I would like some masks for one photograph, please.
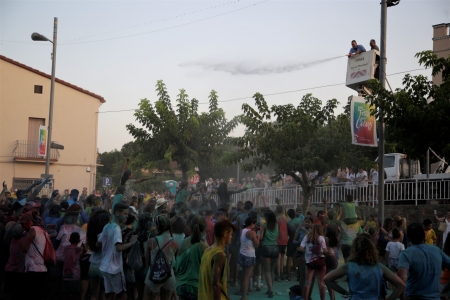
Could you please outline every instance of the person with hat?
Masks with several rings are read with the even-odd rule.
[[[10,295],[12,300],[19,300],[24,299],[23,291],[22,282],[24,282],[25,263],[25,259],[26,255],[23,251],[23,245],[25,238],[25,231],[23,223],[29,222],[31,225],[31,221],[26,216],[17,223],[15,223],[7,230],[12,234],[12,239],[10,243],[10,255],[7,263],[5,267],[5,283],[4,287],[5,289],[5,293]]]
[[[214,244],[205,250],[201,261],[198,288],[198,299],[204,299],[221,300],[224,296],[229,299],[227,288],[227,257],[224,249],[230,242],[234,231],[237,230],[236,226],[232,224],[229,220],[223,220],[214,224],[214,230],[215,240]]]
[[[49,238],[46,232],[41,226],[33,225],[33,216],[31,211],[26,213],[21,216],[20,221],[23,225],[24,228],[28,233],[23,245],[23,251],[26,252],[25,265],[25,281],[28,285],[26,290],[24,299],[42,299],[42,288],[45,282],[46,276],[48,270],[44,263],[43,253],[44,253],[46,242]]]
[[[156,200],[155,211],[154,218],[155,218],[162,213],[163,210],[167,210],[168,206],[168,202],[170,201],[163,198],[160,198]]]
[[[305,299],[301,296],[302,294],[302,289],[300,285],[295,285],[291,287],[287,290],[287,291],[290,300],[303,300]]]

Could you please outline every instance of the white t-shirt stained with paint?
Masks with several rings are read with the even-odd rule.
[[[307,236],[305,236],[302,241],[301,243],[301,247],[305,248],[305,257],[306,263],[310,263],[320,258],[323,258],[324,256],[323,250],[327,248],[325,240],[323,236],[319,236],[318,242],[317,244],[307,243]]]
[[[104,227],[102,232],[98,236],[98,241],[102,243],[102,252],[103,258],[100,266],[100,270],[107,273],[111,274],[115,274],[123,272],[123,263],[122,256],[121,252],[116,251],[115,245],[118,243],[122,243],[122,233],[119,225],[115,223],[111,222]]]

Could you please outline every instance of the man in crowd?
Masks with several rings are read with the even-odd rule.
[[[348,56],[349,58],[356,54],[359,54],[363,52],[366,52],[366,50],[362,45],[358,45],[356,41],[354,40],[352,40],[351,44],[352,46],[349,51]]]
[[[114,293],[117,299],[124,300],[126,299],[126,283],[123,268],[122,251],[131,248],[137,240],[137,235],[132,236],[129,243],[123,244],[121,226],[125,224],[128,214],[129,206],[123,203],[117,203],[114,208],[113,215],[113,222],[108,223],[103,229],[102,233],[98,237],[97,247],[102,247],[103,258],[100,268],[103,275],[105,292],[110,300]]]
[[[233,233],[237,228],[228,220],[224,220],[216,223],[214,226],[215,243],[205,250],[201,260],[200,273],[198,287],[198,299],[210,299],[214,300],[229,299],[227,288],[227,256],[223,249],[230,243]]]
[[[418,223],[411,223],[407,229],[407,236],[413,245],[401,252],[398,265],[398,275],[406,284],[405,294],[407,299],[440,299],[440,283],[441,271],[445,268],[450,270],[450,258],[444,254],[442,250],[437,247],[424,244],[425,234],[422,224]],[[450,290],[449,284],[442,292],[442,294],[447,294]]]

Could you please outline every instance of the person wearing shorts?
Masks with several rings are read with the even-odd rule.
[[[279,282],[285,279],[284,271],[284,257],[286,253],[286,247],[288,243],[289,236],[288,235],[288,230],[286,217],[284,213],[284,206],[278,205],[276,208],[278,229],[279,231],[279,235],[277,239],[277,242],[279,254],[279,260],[277,264],[277,272],[274,280]]]
[[[256,234],[254,230],[257,219],[256,218],[248,217],[245,221],[240,239],[241,247],[240,246],[239,265],[242,267],[243,273],[241,284],[241,290],[238,294],[242,295],[242,299],[246,299],[249,287],[250,279],[253,273],[254,266],[256,265],[256,256],[255,247],[258,247],[260,242],[260,235]]]
[[[268,288],[267,294],[270,298],[274,296],[273,287],[273,276],[279,255],[279,250],[277,244],[277,239],[279,234],[277,221],[275,215],[273,211],[270,210],[265,213],[265,217],[266,223],[261,229],[261,233],[262,237],[261,242],[261,249],[262,263],[264,270],[265,278]]]
[[[300,245],[300,251],[305,251],[305,259],[307,268],[306,273],[306,278],[304,288],[304,294],[307,296],[312,288],[311,282],[315,274],[317,277],[317,281],[321,300],[325,300],[325,291],[323,278],[324,278],[326,271],[325,254],[329,253],[328,252],[324,236],[323,235],[323,230],[322,226],[318,224],[314,224],[311,231],[305,236]]]
[[[129,206],[123,203],[119,203],[114,206],[113,221],[104,226],[102,233],[98,234],[98,243],[101,243],[103,255],[99,269],[102,273],[104,280],[105,293],[111,297],[113,293],[117,295],[116,299],[125,300],[126,298],[126,283],[123,268],[123,261],[121,252],[133,246],[137,239],[136,235],[132,236],[129,243],[125,244],[122,243],[122,233],[120,225],[124,224],[128,215]]]
[[[290,208],[287,212],[288,216],[289,216],[290,220],[287,224],[288,234],[289,239],[288,240],[286,252],[287,259],[286,270],[286,275],[285,279],[286,281],[290,281],[291,279],[290,275],[291,273],[291,269],[295,261],[295,258],[297,250],[296,251],[297,245],[294,244],[294,242],[295,234],[297,229],[302,223],[301,219],[297,218],[296,219],[295,210]]]
[[[358,222],[351,224],[348,225],[344,222],[341,223],[342,233],[341,249],[344,259],[345,263],[347,263],[350,256],[351,250],[351,246],[353,241],[357,236],[357,235],[362,233],[363,231],[361,227],[361,221],[358,221]]]

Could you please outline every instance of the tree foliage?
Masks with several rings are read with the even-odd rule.
[[[163,80],[159,80],[156,85],[158,100],[153,103],[147,99],[142,99],[134,115],[140,126],[136,126],[132,124],[127,125],[127,130],[136,139],[136,143],[142,150],[134,156],[136,162],[146,169],[170,170],[170,163],[175,160],[183,173],[183,178],[187,179],[188,175],[193,174],[196,167],[199,167],[200,172],[208,173],[208,168],[213,168],[221,156],[222,146],[226,140],[230,131],[238,124],[236,119],[228,121],[223,110],[218,105],[218,97],[215,91],[211,91],[209,98],[209,112],[198,113],[198,100],[194,98],[190,100],[185,90],[180,88],[176,101],[176,109],[172,109],[172,104]]]
[[[315,188],[315,181],[309,177],[309,172],[319,171],[319,174],[344,165],[359,162],[355,146],[351,145],[350,123],[348,115],[343,114],[336,117],[333,113],[339,102],[335,99],[329,100],[322,106],[322,101],[309,94],[305,95],[297,106],[291,104],[285,105],[274,105],[269,108],[264,98],[259,92],[254,95],[256,109],[248,104],[242,105],[243,113],[241,120],[247,129],[242,137],[233,138],[233,144],[238,146],[238,151],[229,154],[226,160],[231,163],[250,158],[250,160],[242,163],[243,170],[249,172],[260,168],[272,162],[275,166],[275,174],[272,178],[273,182],[279,180],[283,174],[291,175],[302,187],[305,199],[304,204],[304,210],[309,209],[311,196]]]
[[[432,69],[432,76],[442,73],[443,84],[436,86],[423,75],[413,76],[407,74],[403,79],[403,87],[396,89],[394,93],[383,88],[377,80],[371,80],[370,85],[373,94],[366,96],[366,100],[378,108],[382,108],[387,129],[389,139],[397,144],[398,149],[413,158],[418,158],[424,155],[429,146],[438,153],[448,157],[450,153],[450,145],[448,137],[450,130],[450,58],[439,58],[429,50],[415,54],[420,64]],[[379,110],[373,110],[374,114],[379,118]]]

